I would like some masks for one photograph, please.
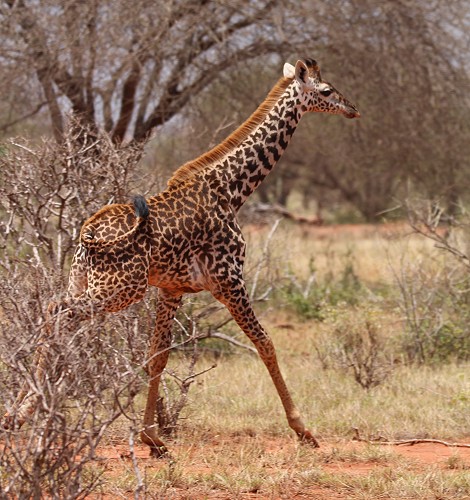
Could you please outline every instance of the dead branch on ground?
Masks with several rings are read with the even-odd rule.
[[[438,439],[426,438],[413,438],[402,440],[387,440],[382,435],[376,438],[371,440],[361,437],[358,428],[353,428],[354,433],[353,440],[354,441],[364,442],[369,444],[380,445],[402,446],[403,445],[412,446],[416,444],[426,443],[430,443],[439,444],[449,447],[455,447],[470,448],[470,443],[453,443]]]

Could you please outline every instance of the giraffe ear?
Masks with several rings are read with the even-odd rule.
[[[284,65],[283,70],[283,74],[285,78],[294,78],[295,74],[295,67],[289,63],[286,62]]]
[[[309,73],[308,68],[304,61],[300,60],[298,60],[295,67],[295,77],[299,83],[306,84],[307,82]]]

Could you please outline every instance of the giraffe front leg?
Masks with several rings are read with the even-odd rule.
[[[45,347],[52,335],[59,327],[59,321],[62,328],[67,329],[74,317],[70,315],[69,302],[67,301],[58,302],[51,302],[48,307],[45,320],[41,330],[41,335],[33,359],[32,365],[35,371],[29,376],[29,380],[24,381],[12,407],[4,416],[3,427],[6,429],[19,429],[29,418],[36,408],[40,391],[45,379],[48,362],[48,349]]]
[[[57,347],[63,342],[63,336],[73,331],[81,321],[109,312],[114,312],[142,299],[146,290],[146,283],[131,289],[131,294],[126,288],[116,291],[111,289],[106,296],[103,291],[101,299],[96,299],[90,296],[88,291],[77,297],[72,297],[49,304],[45,322],[42,328],[40,341],[33,359],[34,372],[31,376],[29,381],[25,382],[18,395],[12,409],[4,417],[3,426],[8,429],[19,428],[28,420],[38,406],[47,376],[51,369],[59,371],[64,367],[50,356],[58,355]]]
[[[143,429],[140,435],[142,441],[150,447],[150,455],[159,458],[164,456],[169,452],[163,442],[158,436],[155,420],[155,416],[159,391],[160,379],[168,361],[172,337],[172,324],[175,313],[181,302],[181,295],[175,295],[160,289],[158,299],[155,331],[150,346],[148,359],[146,363],[148,368],[149,378],[148,394],[144,416],[143,425]]]
[[[289,426],[293,429],[302,441],[310,444],[315,447],[319,447],[319,443],[313,435],[305,426],[301,418],[300,414],[293,401],[283,377],[278,364],[275,349],[272,341],[256,317],[249,299],[244,283],[240,283],[231,287],[229,292],[216,298],[226,305],[236,322],[253,343],[269,372],[285,410]]]

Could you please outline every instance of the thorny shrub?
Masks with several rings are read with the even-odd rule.
[[[399,294],[398,303],[404,319],[404,330],[401,338],[402,350],[409,362],[430,363],[456,361],[468,361],[470,357],[470,332],[469,328],[470,312],[470,283],[466,272],[462,272],[460,264],[450,263],[441,263],[430,266],[422,261],[407,264],[403,263],[400,271],[395,273],[395,278],[398,285]]]
[[[469,276],[470,264],[470,214],[461,206],[458,215],[447,215],[437,201],[416,200],[407,202],[409,222],[414,232],[434,242],[436,247],[442,251],[441,258],[434,262],[416,261],[412,263],[404,263],[399,271],[394,272],[399,291],[399,304],[405,319],[405,326],[403,338],[403,348],[409,361],[423,363],[427,362],[468,361],[470,357],[470,280]]]
[[[358,309],[351,312],[343,312],[333,323],[331,346],[328,349],[328,356],[331,360],[331,365],[351,374],[356,382],[366,390],[382,384],[392,372],[394,363],[394,356],[390,343],[385,334],[377,312],[365,309]],[[322,354],[317,347],[317,354]]]
[[[144,182],[136,177],[136,166],[142,155],[144,144],[115,146],[106,134],[98,134],[82,127],[79,123],[72,121],[68,133],[61,144],[45,139],[38,145],[31,145],[25,141],[13,140],[3,145],[3,153],[0,157],[0,211],[2,218],[0,229],[0,247],[5,256],[3,267],[8,269],[16,256],[40,266],[45,266],[63,275],[68,266],[83,222],[106,203],[120,203],[129,201],[129,197],[143,186]]]
[[[54,333],[45,338],[41,334],[42,310],[55,282],[41,269],[29,270],[31,276],[25,276],[25,270],[18,265],[1,288],[2,318],[0,325],[0,389],[5,410],[11,410],[17,392],[24,385],[36,407],[27,424],[19,430],[3,430],[0,452],[0,483],[2,491],[11,498],[43,498],[46,493],[54,498],[83,498],[99,484],[99,474],[96,468],[90,469],[89,464],[96,456],[96,450],[109,426],[120,416],[126,416],[133,433],[137,432],[138,417],[133,405],[134,395],[142,389],[144,381],[141,377],[144,351],[135,336],[132,317],[137,321],[135,310],[122,317],[114,316],[103,321],[98,318],[85,323],[75,330],[62,331],[59,324],[52,327]],[[47,378],[36,377],[33,360],[38,349],[44,349],[47,362]]]
[[[362,388],[369,389],[383,383],[392,372],[397,359],[396,347],[392,337],[388,335],[380,318],[381,311],[367,307],[356,307],[352,310],[341,308],[331,311],[330,315],[325,324],[326,328],[317,338],[314,344],[314,348],[319,362],[324,370],[332,369],[341,370],[351,375]]]
[[[45,494],[55,498],[82,498],[95,489],[99,483],[99,473],[89,465],[107,428],[121,415],[128,417],[132,435],[136,433],[138,420],[133,405],[134,395],[143,388],[144,361],[148,337],[139,333],[147,330],[152,314],[145,303],[105,319],[98,318],[62,332],[59,325],[51,325],[53,334],[44,337],[44,319],[48,303],[64,294],[66,277],[80,228],[85,219],[107,202],[126,202],[137,187],[136,166],[142,155],[144,145],[115,146],[105,134],[95,133],[72,121],[63,144],[47,140],[33,146],[22,139],[3,144],[0,160],[0,280],[0,387],[4,412],[13,409],[16,395],[22,387],[37,407],[22,430],[2,429],[2,444],[0,448],[0,483],[2,492],[12,498],[42,498]],[[35,354],[42,349],[47,355],[47,377],[40,378],[35,375]]]

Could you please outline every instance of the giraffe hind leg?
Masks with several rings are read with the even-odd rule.
[[[175,295],[160,289],[158,297],[155,331],[151,340],[147,362],[149,377],[149,381],[148,394],[144,416],[143,427],[141,434],[141,440],[150,447],[150,455],[158,459],[168,454],[168,450],[162,440],[158,437],[156,428],[155,417],[157,402],[159,395],[159,387],[161,376],[165,368],[168,361],[171,343],[173,318],[181,302],[181,295]]]

